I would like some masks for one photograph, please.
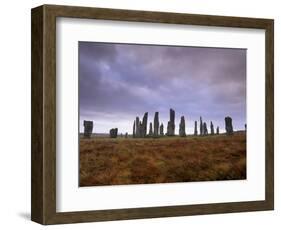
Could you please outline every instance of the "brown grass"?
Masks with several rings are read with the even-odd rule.
[[[188,137],[184,138],[176,137],[166,137],[155,139],[145,139],[119,138],[115,139],[105,138],[80,139],[80,186],[109,185],[134,184],[159,183],[202,181],[225,180],[246,179],[246,136],[244,132],[238,132],[231,136],[221,135],[201,137]]]

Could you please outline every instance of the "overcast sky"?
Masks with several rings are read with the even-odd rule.
[[[79,42],[79,87],[80,117],[80,131],[83,131],[83,120],[91,120],[95,123],[93,133],[108,133],[110,128],[117,127],[119,132],[131,134],[134,119],[137,115],[142,119],[144,113],[148,112],[149,122],[153,120],[154,112],[158,111],[160,122],[163,122],[165,133],[169,116],[169,109],[173,108],[176,113],[176,134],[178,131],[180,116],[185,115],[187,133],[193,133],[195,120],[199,120],[200,115],[209,125],[212,120],[215,127],[219,126],[221,131],[224,132],[224,116],[232,116],[233,124],[235,130],[243,129],[246,122],[246,49],[209,48],[166,46],[123,44],[84,42]]]

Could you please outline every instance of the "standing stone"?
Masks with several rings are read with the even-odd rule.
[[[172,109],[170,109],[170,120],[168,121],[167,130],[167,135],[170,136],[174,136],[175,134],[175,111]]]
[[[91,137],[93,129],[93,121],[87,121],[85,119],[83,123],[84,127],[84,137],[89,138]]]
[[[141,125],[141,129],[140,134],[141,137],[145,137],[147,134],[147,127],[148,113],[146,112],[143,117]]]
[[[150,122],[149,131],[149,135],[150,137],[153,136],[152,123],[153,122]]]
[[[202,118],[200,115],[200,135],[204,135],[203,134],[204,129],[203,131],[203,125]]]
[[[139,137],[142,137],[142,123],[143,122],[139,121]]]
[[[214,135],[214,127],[212,122],[211,120],[210,127],[211,131],[211,135]]]
[[[185,129],[185,120],[184,116],[181,116],[181,118],[179,126],[179,134],[181,137],[185,137],[186,136]]]
[[[125,136],[125,138],[128,138],[128,133],[126,131]]]
[[[164,127],[163,123],[161,123],[160,128],[160,136],[164,136]]]
[[[169,136],[169,133],[170,121],[168,121],[167,126],[167,130],[166,135]]]
[[[138,139],[140,136],[140,122],[139,117],[136,117],[136,128],[135,135]]]
[[[217,126],[216,130],[216,134],[219,135],[219,126]]]
[[[118,132],[118,128],[114,128],[110,129],[110,138],[117,138]]]
[[[194,135],[197,136],[198,135],[197,126],[197,121],[195,121],[194,130]]]
[[[245,124],[245,131],[247,131],[247,124]]]
[[[203,135],[208,135],[208,131],[206,122],[204,122],[203,125]]]
[[[155,112],[154,121],[154,135],[156,138],[159,134],[159,113],[157,112]]]
[[[133,127],[133,138],[135,138],[135,131],[136,127],[135,122],[134,120]]]
[[[225,117],[225,126],[226,134],[230,135],[233,134],[232,118],[230,117]]]

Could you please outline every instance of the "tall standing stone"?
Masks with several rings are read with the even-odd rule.
[[[83,123],[84,127],[84,137],[89,138],[91,137],[93,129],[93,121],[87,121],[85,119]]]
[[[110,129],[110,138],[117,138],[118,132],[118,128],[114,128]]]
[[[138,139],[140,136],[140,122],[139,117],[136,117],[136,128],[135,135]]]
[[[169,136],[169,133],[170,121],[168,121],[167,126],[167,130],[166,135]]]
[[[142,123],[143,122],[139,121],[139,137],[142,137]]]
[[[167,135],[170,136],[174,136],[175,134],[175,111],[172,109],[170,109],[170,120],[168,121],[167,130]]]
[[[211,131],[211,135],[214,135],[214,127],[212,122],[211,120],[210,127]]]
[[[203,135],[208,135],[208,131],[206,122],[204,122],[203,125]]]
[[[135,131],[136,127],[135,122],[134,120],[133,127],[133,138],[135,138]]]
[[[186,136],[185,127],[185,120],[184,116],[181,116],[181,118],[179,126],[179,134],[181,137],[185,137]]]
[[[141,137],[145,137],[147,134],[147,127],[148,113],[146,112],[143,117],[141,125],[141,130],[140,135]]]
[[[216,134],[219,135],[219,126],[217,126],[216,130]]]
[[[194,135],[197,136],[198,134],[197,125],[197,121],[195,121],[194,128]]]
[[[230,135],[233,134],[232,118],[230,117],[225,117],[225,126],[226,134]]]
[[[161,123],[160,128],[160,136],[164,136],[164,127],[163,123]]]
[[[159,134],[159,112],[155,112],[154,121],[154,135],[156,138]]]
[[[204,129],[203,131],[203,125],[202,118],[200,115],[200,135],[204,135],[203,134]]]
[[[152,122],[150,122],[149,131],[149,135],[150,137],[153,136],[153,131],[152,128],[153,130],[152,126]]]
[[[245,131],[247,131],[247,124],[245,124]]]

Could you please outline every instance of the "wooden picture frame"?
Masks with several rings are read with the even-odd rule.
[[[31,212],[31,220],[43,224],[57,224],[83,222],[102,221],[179,216],[206,214],[269,210],[274,210],[274,77],[273,73],[274,65],[274,21],[270,19],[264,19],[217,16],[186,14],[156,12],[136,11],[96,8],[50,5],[45,5],[32,9],[32,130],[32,179],[31,195],[32,199]],[[92,19],[115,20],[138,22],[162,23],[196,25],[247,28],[264,29],[266,38],[265,51],[266,80],[265,84],[266,92],[266,129],[265,140],[266,146],[265,159],[265,201],[257,201],[205,204],[140,208],[118,209],[94,211],[56,212],[56,21],[56,17],[66,17]]]

